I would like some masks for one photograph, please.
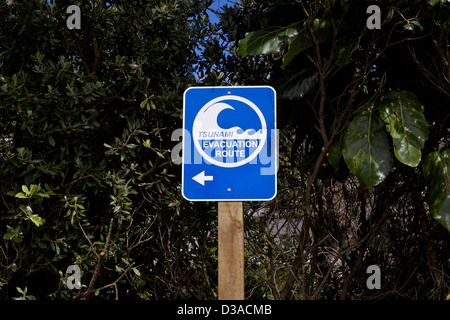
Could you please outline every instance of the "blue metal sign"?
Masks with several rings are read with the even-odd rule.
[[[194,201],[260,201],[273,199],[277,193],[276,179],[278,160],[278,144],[276,126],[276,93],[274,89],[268,86],[252,86],[248,87],[191,87],[184,92],[183,125],[182,195],[187,199]]]

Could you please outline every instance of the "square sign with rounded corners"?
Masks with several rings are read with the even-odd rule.
[[[276,126],[276,91],[270,86],[247,86],[245,87],[192,87],[187,89],[184,94],[183,119],[182,189],[182,194],[187,200],[196,201],[265,201],[273,199],[277,192],[278,142],[278,138]]]

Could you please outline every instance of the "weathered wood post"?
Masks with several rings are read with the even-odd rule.
[[[219,300],[244,300],[244,233],[243,210],[243,202],[218,202],[218,290]]]

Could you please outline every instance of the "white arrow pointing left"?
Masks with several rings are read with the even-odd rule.
[[[204,186],[205,185],[205,181],[213,181],[213,176],[207,176],[205,175],[205,171],[202,171],[202,172],[193,177],[192,179]]]

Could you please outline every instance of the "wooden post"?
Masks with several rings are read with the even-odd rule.
[[[219,300],[244,300],[244,234],[243,211],[243,202],[218,202],[218,296]]]

